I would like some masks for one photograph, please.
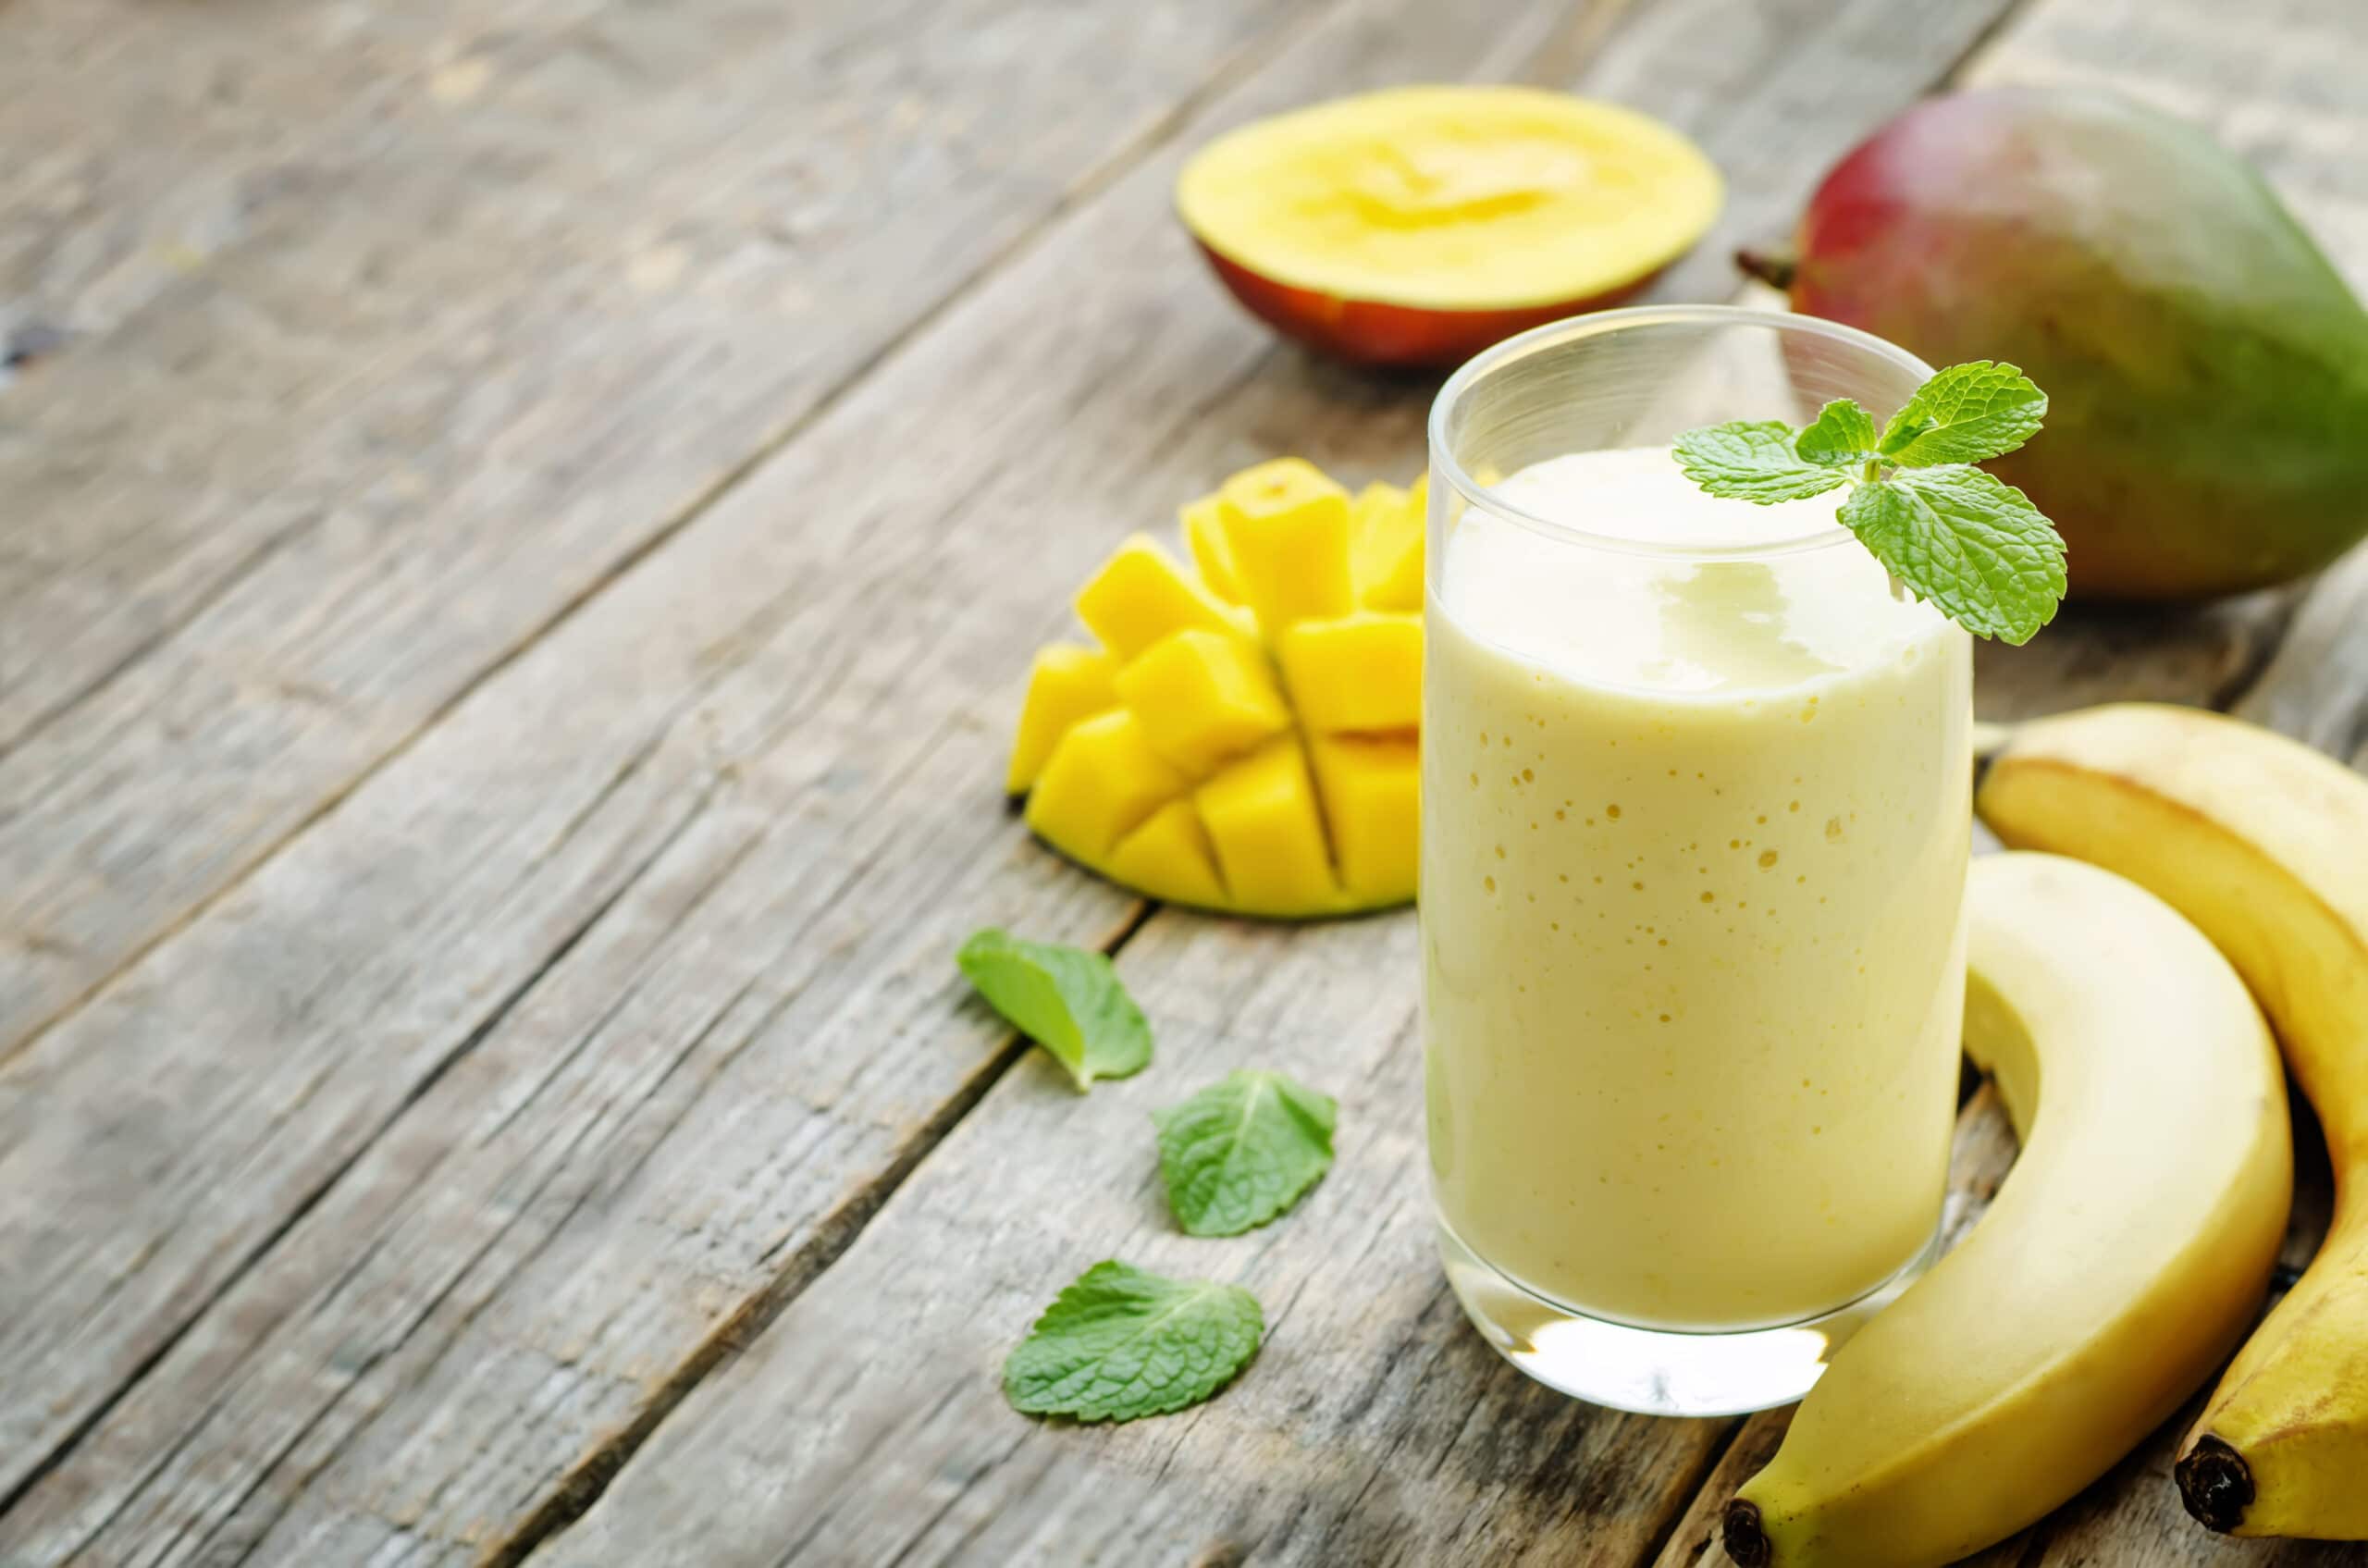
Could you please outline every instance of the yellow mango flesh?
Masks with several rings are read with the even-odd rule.
[[[1153,749],[1190,777],[1204,777],[1225,761],[1289,727],[1291,717],[1273,679],[1264,649],[1242,639],[1200,630],[1186,630],[1170,635],[1123,668],[1115,679],[1116,693],[1141,722]]]
[[[1164,803],[1182,793],[1190,782],[1156,753],[1135,715],[1120,708],[1074,725],[1058,742],[1030,795],[1025,816],[1030,826],[1054,846],[1089,864],[1100,859]]]
[[[1363,906],[1394,903],[1414,896],[1418,857],[1419,744],[1413,737],[1318,736],[1311,741],[1312,759],[1340,881],[1349,898]]]
[[[1232,605],[1244,602],[1225,541],[1218,497],[1212,493],[1180,509],[1179,519],[1190,554],[1204,586],[1216,597]]]
[[[1190,628],[1227,634],[1239,630],[1220,601],[1190,575],[1164,549],[1145,536],[1131,537],[1078,595],[1075,607],[1080,619],[1116,660],[1128,661],[1176,631]]]
[[[1243,599],[1254,613],[1262,634],[1271,639],[1297,620],[1344,614],[1353,603],[1349,554],[1350,504],[1346,490],[1303,460],[1285,458],[1259,465],[1230,477],[1218,491],[1220,517],[1227,553]]]
[[[1335,619],[1297,623],[1284,633],[1277,647],[1282,667],[1296,709],[1308,727],[1321,733],[1393,731],[1419,726],[1423,631],[1420,614],[1364,611]]]
[[[1112,878],[1160,899],[1215,908],[1226,907],[1227,890],[1218,874],[1214,850],[1194,802],[1188,797],[1170,801],[1116,846],[1104,868]]]
[[[1426,520],[1426,479],[1420,479],[1391,506],[1388,498],[1377,498],[1369,506],[1362,494],[1352,552],[1352,574],[1357,603],[1372,610],[1420,612],[1424,605]]]
[[[1220,870],[1235,907],[1252,913],[1295,913],[1338,906],[1341,899],[1307,760],[1298,736],[1280,736],[1252,756],[1233,764],[1198,790],[1194,800],[1214,846]]]
[[[1118,667],[1116,661],[1100,650],[1057,642],[1040,649],[1033,663],[1006,779],[1006,794],[1018,795],[1030,788],[1059,739],[1079,721],[1116,706],[1118,700],[1114,682]]]
[[[1154,898],[1215,909],[1285,918],[1318,917],[1404,902],[1414,895],[1421,616],[1395,609],[1389,586],[1411,574],[1416,610],[1421,602],[1423,491],[1371,485],[1355,499],[1308,463],[1286,459],[1244,472],[1179,514],[1191,566],[1141,535],[1128,538],[1078,595],[1078,612],[1101,647],[1054,644],[1041,650],[1030,676],[1006,784],[1027,793],[1026,821],[1042,838],[1079,863]]]
[[[1402,86],[1320,104],[1240,128],[1209,143],[1181,171],[1176,195],[1180,216],[1202,243],[1259,278],[1323,296],[1441,311],[1493,311],[1584,301],[1615,293],[1660,269],[1707,232],[1723,202],[1722,179],[1701,151],[1670,126],[1614,105],[1518,86]]]

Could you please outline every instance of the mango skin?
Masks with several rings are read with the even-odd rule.
[[[2021,451],[1984,465],[2028,494],[2067,537],[2072,597],[2090,599],[2184,600],[2280,583],[2326,564],[2368,530],[2368,314],[2259,175],[2201,130],[2106,92],[2001,87],[1935,98],[1910,109],[1846,156],[1827,177],[1802,218],[1790,291],[1795,309],[1863,327],[1939,365],[1986,358],[2016,363],[2051,397],[2045,428]]]

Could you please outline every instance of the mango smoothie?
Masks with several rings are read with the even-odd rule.
[[[1834,532],[1835,496],[1763,508],[1702,494],[1660,448],[1585,451],[1531,464],[1495,488],[1508,507],[1595,537],[1599,545],[1472,506],[1438,556],[1426,614],[1421,888],[1429,1139],[1437,1210],[1461,1243],[1520,1286],[1578,1313],[1648,1327],[1729,1331],[1799,1320],[1862,1296],[1918,1256],[1940,1217],[1957,1078],[1969,815],[1970,639],[1904,592],[1855,538]]]

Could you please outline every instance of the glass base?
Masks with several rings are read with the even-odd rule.
[[[1590,1402],[1644,1414],[1701,1417],[1741,1414],[1798,1401],[1821,1376],[1832,1352],[1927,1270],[1939,1252],[1939,1231],[1906,1266],[1865,1295],[1819,1315],[1771,1327],[1729,1332],[1657,1330],[1591,1317],[1538,1296],[1486,1263],[1441,1221],[1437,1238],[1448,1278],[1468,1317],[1500,1355],[1536,1381]]]

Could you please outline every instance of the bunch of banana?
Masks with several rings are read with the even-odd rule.
[[[1992,1072],[2025,1147],[1996,1200],[1966,1241],[1844,1346],[1799,1411],[1777,1457],[1730,1504],[1723,1525],[1728,1553],[1748,1568],[1928,1568],[1975,1551],[2050,1511],[2105,1471],[2202,1384],[2254,1319],[2285,1228],[2292,1156],[2283,1080],[2263,1017],[2227,961],[2179,914],[2128,880],[2054,856],[2006,855],[1977,860],[1969,879],[1967,1050]]]
[[[1977,796],[1978,812],[2006,844],[2060,851],[2111,869],[2153,891],[2200,927],[2235,965],[2276,1029],[2294,1076],[2325,1126],[2338,1191],[2332,1229],[2315,1261],[2238,1354],[2184,1444],[2176,1474],[2188,1509],[2207,1526],[2241,1535],[2368,1540],[2368,781],[2310,748],[2246,723],[2191,710],[2128,704],[2021,725],[1993,761]]]

